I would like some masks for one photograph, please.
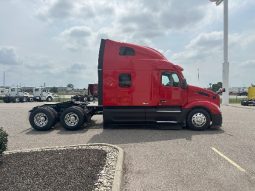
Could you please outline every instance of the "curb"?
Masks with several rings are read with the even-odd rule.
[[[123,175],[123,169],[124,157],[124,153],[123,149],[117,146],[111,145],[114,146],[118,151],[118,157],[116,165],[114,178],[112,186],[112,191],[119,191],[121,190],[121,186]]]
[[[114,148],[117,150],[118,150],[118,154],[117,161],[115,166],[115,170],[114,177],[112,185],[112,191],[120,191],[122,182],[123,172],[124,154],[124,153],[123,149],[115,145],[108,144],[104,143],[94,143],[90,144],[81,144],[75,145],[59,146],[47,147],[35,148],[20,150],[6,151],[2,154],[7,154],[5,155],[24,152],[45,151],[50,150],[57,150],[73,148],[81,146],[81,147],[84,146],[84,147],[88,146],[106,146]]]

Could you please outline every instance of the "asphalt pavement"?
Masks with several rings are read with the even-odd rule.
[[[226,190],[255,190],[255,107],[243,107],[238,105],[226,106],[222,106],[223,118],[223,127],[219,130],[210,130],[201,132],[186,130],[159,130],[155,128],[141,127],[110,129],[102,129],[102,116],[93,116],[92,126],[73,132],[67,131],[58,125],[53,130],[45,132],[39,132],[32,129],[29,124],[28,119],[28,111],[39,103],[19,103],[17,104],[0,104],[0,124],[9,134],[9,139],[8,150],[54,146],[58,146],[91,143],[106,143],[118,145],[125,150],[125,168],[123,186],[123,190],[137,191],[144,190],[148,191],[153,190]]]

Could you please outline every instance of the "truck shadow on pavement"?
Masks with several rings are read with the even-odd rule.
[[[97,143],[120,144],[125,144],[138,143],[149,142],[166,141],[178,139],[185,139],[192,142],[192,136],[201,136],[223,134],[225,131],[222,129],[210,129],[203,131],[194,131],[186,129],[175,130],[165,129],[159,129],[158,127],[150,125],[146,126],[146,125],[141,126],[141,125],[137,126],[133,125],[122,125],[114,126],[110,128],[104,129],[102,123],[97,122],[93,121],[88,125],[80,129],[75,131],[68,131],[63,128],[60,124],[56,124],[54,128],[48,131],[37,131],[32,128],[25,130],[26,135],[31,135],[48,134],[53,131],[57,131],[57,134],[63,135],[82,134],[94,129],[103,129],[93,136],[90,140],[86,141],[86,143]]]
[[[35,130],[31,127],[21,132],[25,132],[25,134],[30,135],[47,134],[51,133],[53,131],[57,131],[57,134],[63,134],[67,135],[72,134],[79,134],[86,133],[89,129],[89,127],[88,126],[84,126],[80,129],[75,131],[68,131],[63,128],[58,122],[52,129],[45,131],[39,131]]]
[[[138,143],[149,142],[166,141],[178,139],[185,139],[191,141],[193,136],[208,135],[223,134],[225,130],[219,129],[215,130],[211,129],[209,129],[205,131],[194,131],[185,129],[177,130],[165,130],[159,129],[155,127],[149,127],[145,126],[141,127],[140,126],[136,127],[132,126],[127,127],[127,126],[123,127],[119,126],[114,128],[108,129],[103,129],[103,131],[99,134],[94,135],[89,141],[88,143],[98,143],[119,144],[123,144]]]

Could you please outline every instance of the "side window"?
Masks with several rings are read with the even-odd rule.
[[[125,88],[131,87],[131,83],[132,85],[131,80],[131,74],[125,73],[123,73],[119,75],[119,86]]]
[[[175,87],[179,87],[180,83],[178,75],[175,73],[172,74],[173,82],[173,86]]]
[[[161,76],[161,82],[163,86],[178,87],[179,87],[180,82],[179,79],[178,75],[175,73],[163,72]]]
[[[169,76],[171,74],[167,73],[164,73],[166,72],[162,73],[161,80],[163,86],[170,86],[171,82]]]
[[[134,56],[135,54],[135,50],[133,48],[127,47],[120,47],[119,51],[119,55],[124,56]]]

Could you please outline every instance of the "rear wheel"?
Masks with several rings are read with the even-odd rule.
[[[32,127],[37,130],[41,131],[45,131],[51,129],[54,124],[55,118],[55,117],[52,111],[51,112],[48,108],[42,107],[40,107],[31,112],[31,113],[29,117],[29,121]]]
[[[54,117],[54,121],[53,125],[55,125],[58,121],[59,120],[58,116],[58,112],[53,108],[49,106],[45,106],[47,107],[43,107],[45,108],[53,113]]]
[[[23,97],[22,103],[23,102],[27,102],[27,97]]]
[[[73,106],[64,110],[60,117],[60,122],[63,127],[68,130],[77,130],[81,128],[81,127],[87,119],[86,120],[85,111],[83,109],[77,106]]]
[[[193,130],[203,130],[207,129],[210,125],[210,116],[208,112],[206,110],[202,109],[193,109],[189,114],[187,118],[187,123],[189,128]]]
[[[49,102],[50,102],[54,99],[51,97],[47,97],[46,101]]]
[[[4,97],[3,100],[4,103],[10,103],[10,101],[9,97]]]
[[[17,96],[14,100],[15,103],[19,103],[20,102],[20,98],[18,97]]]

